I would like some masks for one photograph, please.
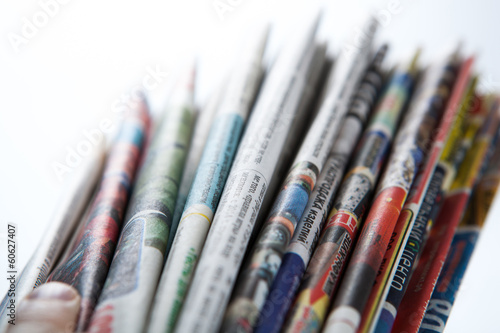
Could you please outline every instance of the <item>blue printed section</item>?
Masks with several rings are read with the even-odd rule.
[[[225,114],[215,119],[207,140],[207,142],[188,197],[185,208],[195,204],[204,204],[215,212],[227,178],[239,141],[245,120],[240,115],[234,114]]]
[[[479,235],[479,228],[475,229],[469,229],[457,231],[452,243],[446,260],[431,298],[418,333],[427,333],[442,332],[444,329],[452,308],[455,298]]]
[[[406,72],[407,71],[403,72],[396,72],[391,78],[389,83],[388,81],[386,88],[388,88],[392,86],[402,86],[407,91],[411,90],[412,87],[414,82],[414,77]]]
[[[391,329],[393,325],[395,319],[393,315],[387,310],[386,309],[382,309],[375,331],[375,333],[381,333],[390,332]]]
[[[358,145],[358,150],[356,153],[356,158],[352,165],[356,166],[360,166],[368,168],[372,175],[376,175],[382,167],[382,165],[389,153],[391,146],[391,139],[385,132],[378,130],[372,130],[365,134]]]
[[[287,218],[295,227],[299,221],[304,211],[309,199],[310,193],[310,188],[307,183],[299,179],[295,182],[287,185],[285,189],[280,192],[269,215],[272,216],[281,216]]]
[[[127,142],[125,143],[132,142],[136,147],[141,147],[144,137],[144,130],[139,123],[135,122],[124,122],[121,127],[118,135],[116,141],[119,142]]]
[[[255,333],[266,332],[279,332],[283,324],[289,309],[295,297],[306,268],[301,257],[294,253],[286,253],[283,258],[282,264],[273,283],[269,294],[266,300],[267,304],[272,303],[267,307],[272,310],[267,313],[261,313],[259,320],[255,328]],[[281,300],[280,304],[275,304],[277,299]]]

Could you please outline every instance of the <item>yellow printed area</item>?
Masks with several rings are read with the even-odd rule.
[[[287,331],[291,332],[314,331],[319,331],[325,319],[329,304],[329,298],[327,295],[323,295],[313,303],[311,299],[311,289],[307,289],[302,291],[296,301],[295,308],[293,309],[293,313],[288,324],[285,326]]]
[[[457,189],[470,190],[472,187],[475,179],[481,166],[482,162],[491,140],[491,138],[483,138],[474,142],[474,143],[467,153],[465,158],[461,165],[456,178],[453,183],[451,187],[452,191]]]
[[[444,191],[460,189],[469,190],[473,184],[468,184],[474,181],[482,161],[482,157],[491,141],[491,138],[479,137],[476,138],[476,135],[480,136],[479,131],[486,119],[490,103],[488,98],[483,98],[480,112],[470,120],[463,139],[461,140],[459,149],[464,149],[466,152],[466,156],[460,164],[459,170],[457,172],[452,165],[452,169],[456,175],[453,179],[453,181],[447,177],[446,182],[450,181],[451,184],[444,187]],[[481,149],[485,149],[482,152]]]
[[[476,205],[480,208],[477,213],[476,219],[479,226],[483,226],[487,216],[489,210],[494,199],[500,182],[500,178],[496,177],[498,178],[492,179],[487,179],[488,184],[483,183],[480,190],[477,198],[476,199]]]
[[[469,203],[465,214],[461,222],[461,225],[477,225],[482,227],[486,219],[488,212],[495,197],[500,181],[500,170],[496,169],[492,174],[487,174],[483,177],[475,188],[472,198]]]
[[[209,223],[211,223],[211,220],[205,215],[201,213],[196,213],[196,212],[194,213],[190,213],[184,216],[181,220],[181,222],[183,221],[190,216],[195,215],[201,216],[205,218],[208,222]]]
[[[330,300],[328,296],[326,295],[317,300],[313,305],[313,308],[316,313],[318,317],[319,322],[319,326],[320,328],[323,324],[330,304]]]
[[[452,163],[455,157],[455,154],[458,148],[464,133],[466,124],[466,121],[472,110],[470,106],[472,99],[474,96],[474,92],[477,84],[478,78],[475,76],[469,84],[465,94],[460,104],[455,107],[460,107],[445,144],[441,157],[441,161],[448,163]]]

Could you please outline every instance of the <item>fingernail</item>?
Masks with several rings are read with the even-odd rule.
[[[52,283],[45,284],[39,287],[27,296],[27,299],[34,300],[54,300],[69,301],[75,299],[78,295],[77,291],[69,285],[63,283],[57,282],[50,282]]]

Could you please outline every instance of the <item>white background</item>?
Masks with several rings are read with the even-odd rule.
[[[0,5],[0,198],[0,270],[6,272],[6,224],[18,224],[18,254],[20,267],[25,264],[39,240],[63,185],[52,168],[54,162],[64,162],[68,147],[73,148],[84,138],[82,131],[96,128],[101,119],[114,117],[111,106],[147,75],[148,68],[168,72],[167,78],[151,93],[155,113],[160,110],[169,86],[189,58],[196,56],[198,61],[197,102],[202,104],[229,68],[249,33],[261,22],[274,22],[267,60],[272,60],[283,43],[292,36],[293,28],[300,26],[305,13],[322,5],[325,11],[319,37],[329,42],[331,54],[335,54],[346,38],[350,38],[359,21],[370,11],[383,15],[387,25],[379,35],[379,40],[391,42],[390,62],[395,64],[413,52],[417,46],[422,46],[425,65],[462,40],[467,53],[477,53],[476,71],[482,75],[481,88],[486,91],[500,90],[500,48],[497,35],[500,28],[498,17],[499,6],[493,1],[412,0],[348,1],[220,0],[232,7],[221,17],[215,9],[213,0],[139,1],[121,1],[71,0],[59,7],[58,12],[16,51],[9,39],[14,34],[22,36],[23,18],[31,21],[43,9],[37,0],[1,0]],[[445,332],[497,332],[500,294],[500,266],[495,252],[500,228],[500,196],[496,201],[473,257]],[[0,272],[0,290],[2,294],[7,288],[6,280]]]

